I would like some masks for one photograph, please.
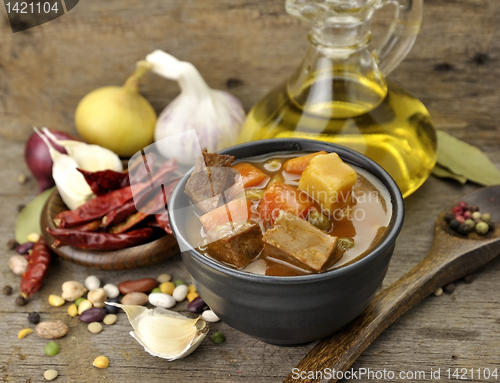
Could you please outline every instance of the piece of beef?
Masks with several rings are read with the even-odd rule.
[[[224,263],[232,265],[238,269],[246,267],[263,249],[262,234],[260,227],[256,222],[248,221],[244,223],[231,222],[218,226],[208,232],[207,237],[208,244],[207,251],[210,256]]]
[[[237,178],[238,172],[230,167],[235,157],[227,155],[222,155],[215,153],[209,153],[205,147],[202,152],[202,156],[200,156],[195,166],[194,172],[186,183],[185,192],[191,199],[193,203],[199,207],[204,213],[209,212],[224,204],[221,194],[233,186]]]
[[[278,257],[306,267],[307,268],[318,272],[322,270],[333,262],[336,252],[337,238],[325,233],[305,220],[289,212],[281,210],[271,229],[266,231],[263,237],[265,252],[270,255]]]

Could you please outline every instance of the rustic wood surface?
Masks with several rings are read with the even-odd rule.
[[[88,274],[96,274],[105,282],[117,283],[126,279],[156,276],[166,271],[176,277],[190,280],[178,256],[157,265],[135,270],[107,272],[95,270],[59,260],[52,265],[42,289],[23,307],[15,307],[14,300],[19,290],[19,278],[11,273],[7,263],[12,253],[3,245],[12,237],[17,205],[27,203],[36,195],[37,187],[33,179],[21,186],[17,181],[18,173],[28,174],[23,159],[23,141],[30,133],[32,126],[45,126],[74,131],[72,120],[77,101],[88,91],[103,85],[121,84],[132,70],[135,62],[154,49],[160,48],[196,65],[212,87],[221,88],[231,85],[230,91],[241,99],[247,109],[298,65],[306,49],[306,26],[288,16],[282,0],[151,0],[147,2],[136,0],[106,1],[82,0],[70,13],[49,23],[24,32],[12,34],[4,9],[0,10],[1,37],[0,52],[0,170],[3,182],[0,187],[0,281],[14,286],[14,295],[7,297],[0,294],[0,332],[3,336],[0,348],[0,377],[5,382],[42,382],[44,369],[57,368],[60,382],[135,382],[143,380],[177,382],[281,382],[316,344],[283,348],[265,344],[233,330],[223,323],[211,324],[211,331],[221,330],[228,340],[221,345],[214,345],[207,338],[193,355],[177,362],[167,362],[149,355],[128,334],[131,328],[123,314],[119,314],[118,322],[97,335],[90,334],[80,320],[66,316],[67,305],[55,309],[47,304],[48,294],[59,293],[62,282],[72,279],[83,281]],[[422,31],[413,50],[391,77],[400,82],[427,105],[438,127],[481,148],[500,167],[499,102],[499,44],[500,3],[496,0],[426,0]],[[352,367],[356,371],[362,369],[394,371],[397,378],[383,380],[399,382],[398,372],[424,371],[426,381],[452,382],[446,376],[448,368],[497,368],[500,354],[500,259],[496,259],[476,273],[473,284],[458,283],[454,293],[428,297],[397,320],[362,354]],[[415,194],[406,199],[407,215],[384,285],[388,286],[414,267],[430,249],[435,218],[441,210],[457,197],[476,188],[471,183],[464,186],[431,177]],[[17,332],[23,327],[33,327],[26,319],[30,311],[40,311],[43,320],[60,319],[68,324],[70,333],[59,341],[61,353],[48,358],[42,350],[47,342],[33,334],[22,340],[17,340]],[[158,112],[178,93],[176,84],[148,76],[141,87]],[[102,354],[110,358],[110,367],[104,371],[92,367],[93,358]],[[470,378],[471,382],[495,382],[495,378]],[[430,378],[430,370],[440,369],[441,379]],[[183,313],[187,307],[184,302],[176,307]],[[359,382],[375,381],[364,376]]]

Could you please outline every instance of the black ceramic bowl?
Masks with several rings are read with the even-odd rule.
[[[232,147],[220,152],[232,155],[239,159],[283,152],[314,152],[319,151],[336,152],[345,162],[357,165],[377,177],[388,189],[393,207],[393,217],[385,237],[372,252],[356,262],[337,269],[318,274],[290,277],[257,275],[232,269],[192,249],[182,253],[183,260],[200,296],[221,319],[232,327],[244,333],[272,344],[283,345],[301,344],[319,339],[336,331],[359,315],[367,306],[384,279],[404,217],[404,203],[397,185],[385,170],[367,157],[347,148],[319,141],[290,139],[272,139],[252,142]],[[191,173],[190,171],[180,182],[172,195],[169,208],[171,226],[181,248],[190,248],[187,240],[186,213],[182,208],[188,205],[188,198],[184,192],[185,184]]]

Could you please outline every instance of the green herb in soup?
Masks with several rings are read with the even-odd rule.
[[[195,238],[192,242],[200,244],[197,249],[206,255],[234,268],[253,273],[281,276],[290,276],[318,273],[350,263],[369,253],[383,239],[391,219],[392,207],[388,191],[377,178],[363,170],[344,163],[336,153],[323,152],[288,155],[284,154],[272,156],[248,159],[233,165],[234,157],[204,152],[186,186],[186,192],[196,208],[196,213],[187,221],[192,233],[200,233],[200,238]]]

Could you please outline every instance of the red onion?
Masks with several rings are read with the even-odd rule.
[[[28,167],[35,178],[38,182],[39,186],[39,193],[55,185],[52,175],[52,169],[53,163],[47,146],[39,136],[35,133],[33,133],[26,143],[25,148],[25,160]],[[79,140],[68,133],[50,129],[50,132],[54,134],[58,139],[67,140]],[[66,154],[66,151],[60,146],[51,141],[55,149],[62,153]]]

